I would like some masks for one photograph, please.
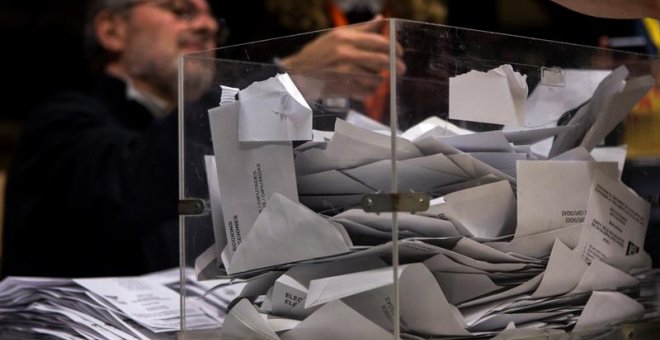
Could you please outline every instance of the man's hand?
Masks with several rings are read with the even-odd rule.
[[[293,76],[311,77],[324,82],[323,92],[322,96],[343,96],[361,99],[370,94],[379,84],[382,80],[381,71],[389,69],[390,64],[389,60],[390,42],[388,38],[381,34],[384,23],[380,16],[364,24],[354,27],[335,29],[320,36],[306,45],[298,52],[283,59],[281,63],[285,70]],[[400,73],[405,72],[405,65],[401,59],[403,48],[397,44],[396,51],[396,70]]]

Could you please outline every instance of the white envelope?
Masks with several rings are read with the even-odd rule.
[[[493,292],[504,288],[497,285],[485,274],[477,273],[457,273],[451,272],[435,271],[433,274],[450,304],[456,304],[476,298]]]
[[[281,340],[306,340],[310,339],[321,340],[334,340],[338,339],[351,340],[376,339],[390,339],[393,335],[354,310],[341,301],[335,300],[322,306],[293,329],[281,335]]]
[[[384,159],[390,159],[392,155],[391,150],[391,136],[358,127],[337,118],[335,126],[335,132],[332,138],[328,143],[326,150],[330,158],[340,160],[339,164],[341,168],[353,167]],[[401,137],[395,136],[396,140],[396,159],[405,159],[409,158],[420,157],[421,153],[413,143]]]
[[[374,269],[387,266],[384,262],[378,258],[371,257],[355,259],[345,261],[298,265],[290,269],[276,280],[273,286],[271,300],[272,298],[272,313],[293,318],[302,319],[314,312],[317,308],[311,308],[305,309],[304,307],[309,285],[311,280],[315,279]]]
[[[646,251],[642,250],[639,253],[631,255],[615,256],[605,257],[599,260],[629,274],[634,275],[640,272],[646,271],[652,269],[652,260],[649,254]]]
[[[635,286],[639,284],[639,280],[622,271],[599,260],[596,260],[591,263],[582,276],[576,287],[572,291],[571,293],[575,293],[596,291],[615,290],[622,288]]]
[[[477,178],[490,175],[493,175],[501,179],[505,179],[512,183],[516,184],[516,179],[509,175],[467,154],[457,154],[447,155],[447,157],[455,163],[459,167],[473,178]]]
[[[607,134],[615,128],[618,123],[622,121],[631,110],[646,94],[655,85],[655,80],[651,75],[639,77],[627,81],[625,86],[621,92],[612,94],[608,99],[602,113],[600,111],[597,119],[586,133],[580,144],[588,150],[592,150],[595,146],[605,138]]]
[[[470,152],[469,155],[480,161],[485,163],[502,172],[514,178],[516,177],[516,162],[520,160],[524,160],[528,159],[528,155],[524,153],[504,152]]]
[[[543,277],[543,273],[541,273],[529,280],[515,287],[499,293],[489,295],[484,297],[459,304],[458,307],[461,308],[461,312],[465,315],[475,311],[475,310],[480,312],[476,314],[484,314],[496,307],[503,301],[515,297],[531,292],[537,289]],[[484,307],[488,311],[483,311]],[[469,320],[467,324],[471,324]],[[478,318],[474,319],[478,321]]]
[[[612,94],[619,92],[623,89],[625,83],[624,81],[628,74],[628,69],[624,66],[620,66],[602,80],[596,89],[590,101],[578,109],[568,125],[576,127],[556,137],[553,143],[548,156],[553,157],[579,145],[586,132],[589,130],[597,119],[603,119],[601,114],[608,104]]]
[[[445,143],[440,141],[439,137],[424,137],[426,138],[421,138],[415,141],[415,145],[420,151],[424,155],[429,155],[442,154],[446,155],[463,153],[461,151],[454,147]]]
[[[422,236],[437,237],[458,236],[459,234],[452,222],[444,220],[415,214],[405,213],[398,213],[398,222],[400,230],[406,230]],[[332,219],[347,219],[383,231],[391,232],[392,224],[392,213],[382,213],[378,214],[366,212],[361,209],[350,209],[332,217]]]
[[[643,248],[650,215],[651,204],[640,197],[620,181],[600,173],[595,173],[590,188],[590,194],[586,213],[584,226],[580,235],[580,239],[576,249],[585,261],[589,262],[594,259],[612,256],[632,255],[637,253]]]
[[[397,179],[398,185],[395,192],[423,192],[435,187],[447,185],[463,181],[468,178],[461,174],[462,170],[450,161],[445,158],[449,172],[442,169],[443,165],[439,163],[436,169],[416,165],[406,162],[409,160],[401,161],[397,161]],[[391,185],[392,179],[392,167],[391,160],[383,160],[350,169],[341,170],[343,173],[376,190],[373,191],[392,191]]]
[[[462,273],[481,274],[485,274],[486,271],[468,266],[457,262],[453,260],[445,254],[438,254],[422,262],[431,272],[437,272],[439,271],[443,272]]]
[[[632,321],[644,315],[644,306],[631,298],[619,292],[594,292],[591,296],[581,314],[575,326],[575,330],[594,328],[598,327],[600,328],[625,321]]]
[[[432,116],[408,129],[400,136],[411,141],[415,141],[423,139],[427,137],[431,137],[449,136],[469,134],[474,133],[474,131],[469,130],[459,127],[448,121],[435,116]]]
[[[525,120],[527,126],[541,126],[556,125],[556,121],[560,118],[563,113],[577,107],[590,99],[598,85],[603,79],[612,72],[608,70],[563,69],[564,81],[564,87],[548,85],[540,83],[532,90],[525,104],[525,109],[526,115]]]
[[[526,82],[526,77],[515,71],[507,64],[486,72],[482,72],[473,70],[467,73],[449,78],[449,117],[453,119],[507,125],[524,126],[524,104],[527,98],[528,90]]]
[[[533,298],[547,297],[551,296],[564,294],[574,289],[582,277],[588,267],[587,263],[583,262],[578,255],[557,239],[553,247],[548,264],[541,282],[539,286],[532,295]]]
[[[516,200],[510,185],[509,181],[500,181],[495,183],[487,184],[455,192],[448,194],[444,197],[445,201],[447,217],[455,224],[459,224],[470,232],[472,236],[489,238],[512,234],[515,230]]]
[[[530,263],[539,262],[539,260],[522,256],[520,254],[510,253],[511,252],[506,253],[482,243],[477,242],[470,238],[461,238],[452,249],[453,251],[470,257],[479,260],[495,263],[512,263],[517,262]]]
[[[225,249],[227,259],[231,259],[234,253],[243,240],[249,233],[259,214],[273,193],[278,193],[294,201],[298,200],[291,142],[263,143],[256,142],[242,143],[238,140],[238,128],[239,102],[234,102],[209,110],[210,126],[218,176],[219,192],[229,193],[222,202],[222,213],[228,245]],[[224,267],[229,267],[227,262]]]
[[[588,162],[582,161],[554,161],[548,160],[542,161],[529,160],[517,162],[517,196],[518,200],[517,213],[517,225],[515,237],[543,232],[568,226],[569,224],[583,223],[586,213],[592,178],[597,171],[603,171],[613,178],[618,177],[618,170],[615,163]]]
[[[556,239],[560,240],[570,248],[576,248],[582,228],[582,224],[574,224],[569,226],[557,229],[553,229],[545,232],[530,234],[515,238],[509,242],[489,242],[486,244],[504,252],[508,252],[527,256],[538,259],[549,256]]]
[[[503,131],[504,135],[509,142],[518,145],[533,144],[567,131],[573,128],[572,126],[554,126],[556,127],[539,128],[523,130],[515,130]]]
[[[596,161],[589,151],[583,147],[579,146],[573,148],[553,157],[552,160],[563,160],[584,161]]]
[[[333,217],[332,220],[342,224],[347,232],[349,234],[354,245],[370,245],[386,243],[392,239],[392,231],[383,230],[344,218],[337,218]],[[399,230],[399,238],[405,238],[418,237],[422,235],[406,230]]]
[[[345,121],[356,126],[374,131],[387,131],[391,130],[391,127],[371,118],[371,117],[356,111],[352,109],[349,109],[345,117]]]
[[[238,94],[240,109],[238,129],[239,140],[243,142],[263,141],[279,141],[312,140],[312,111],[303,96],[294,84],[288,74],[284,73],[271,78],[253,83]]]
[[[329,170],[321,172],[296,177],[300,195],[335,195],[358,194],[362,194],[371,193],[377,191],[372,187],[368,186],[361,182],[337,170]]]
[[[433,276],[423,264],[417,263],[399,267],[399,278],[401,295],[400,306],[402,328],[425,334],[440,335],[468,335],[461,316],[457,309],[448,303],[441,289]],[[375,323],[386,329],[391,330],[393,324],[391,319],[394,305],[393,295],[393,275],[391,266],[386,268],[316,280],[311,281],[307,302],[311,306],[316,305],[340,299],[355,310]]]
[[[292,201],[275,192],[255,222],[253,227],[236,251],[227,269],[228,274],[234,274],[262,268],[344,253],[350,251],[351,246],[350,239],[341,225],[324,218],[300,204]]]
[[[473,179],[469,179],[461,182],[433,188],[428,190],[427,193],[434,196],[443,196],[454,192],[492,183],[498,182],[503,179],[491,174],[482,176]]]
[[[226,318],[220,331],[220,336],[223,338],[246,339],[256,339],[279,340],[281,339],[270,326],[268,322],[264,318],[247,299],[242,299],[230,310]]]
[[[224,225],[224,221],[222,213],[222,208],[220,200],[220,187],[218,179],[218,174],[214,155],[204,155],[208,191],[209,193],[209,201],[211,208],[211,216],[213,227],[213,232],[215,241],[214,245],[213,254],[216,258],[216,264],[219,264],[223,262],[221,255],[222,251],[227,245],[227,236]]]
[[[494,130],[493,131],[489,131],[471,134],[445,137],[439,137],[438,140],[443,143],[450,145],[464,152],[514,152],[513,148],[501,130]]]
[[[329,170],[343,168],[351,164],[347,161],[342,162],[342,160],[337,158],[331,157],[324,148],[309,148],[297,153],[295,159],[295,170],[297,175],[301,176]]]

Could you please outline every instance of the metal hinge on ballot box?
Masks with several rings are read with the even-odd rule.
[[[417,212],[426,211],[429,207],[429,195],[425,193],[386,193],[382,194],[370,194],[364,195],[361,204],[364,211],[377,213],[384,212],[409,212],[413,214]]]
[[[203,200],[199,199],[180,199],[178,202],[178,215],[200,215],[204,213],[205,209],[205,205]]]

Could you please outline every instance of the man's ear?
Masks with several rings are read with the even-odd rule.
[[[117,53],[123,51],[125,44],[127,25],[126,18],[119,14],[108,11],[101,11],[96,16],[94,22],[94,30],[97,40],[102,47],[110,52],[114,52]]]

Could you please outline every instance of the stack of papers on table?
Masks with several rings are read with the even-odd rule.
[[[464,130],[435,116],[393,137],[390,131],[375,131],[338,119],[333,132],[314,133],[294,149],[290,135],[266,143],[242,116],[246,113],[240,98],[209,111],[216,153],[206,164],[218,253],[214,258],[226,275],[249,281],[228,314],[220,334],[229,338],[304,339],[376,339],[392,337],[394,308],[400,308],[401,330],[407,340],[446,337],[490,336],[518,331],[528,333],[596,332],[612,325],[653,315],[654,295],[648,284],[654,276],[649,256],[643,249],[650,205],[621,182],[618,162],[598,162],[589,152],[653,84],[648,76],[625,81],[626,68],[599,77],[604,81],[590,87],[594,98],[570,97],[577,116],[568,125],[475,132]],[[507,65],[489,73],[475,72],[449,83],[460,84],[450,94],[450,118],[522,125],[527,97],[526,79]],[[366,213],[360,206],[363,195],[384,192],[424,192],[433,197],[429,210],[414,213],[397,212],[400,298],[394,297],[394,271],[391,266],[393,217],[391,213]],[[492,100],[505,96],[507,103],[451,103],[475,97],[462,96],[460,88],[489,90],[493,86],[504,86]],[[550,159],[533,151],[533,144],[555,136]],[[397,168],[397,188],[391,188],[392,162]],[[241,140],[232,131],[244,131],[253,139]],[[503,121],[488,116],[510,110]],[[541,93],[534,96],[536,104],[546,102]],[[485,87],[470,86],[486,77]],[[298,131],[297,136],[311,135]]]
[[[176,332],[180,330],[180,320],[179,269],[135,277],[91,278],[81,279],[59,279],[28,277],[9,277],[0,282],[0,337],[4,334],[40,334],[49,338],[70,339],[176,339]],[[201,282],[190,279],[186,285],[190,295],[205,298],[189,299],[186,309],[186,324],[189,329],[206,329],[219,327],[224,319],[227,306],[240,293],[241,285],[218,289],[204,295],[211,288],[227,280],[213,280]],[[194,273],[190,269],[189,276]]]

